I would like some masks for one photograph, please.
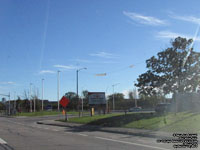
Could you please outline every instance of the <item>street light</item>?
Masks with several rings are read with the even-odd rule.
[[[16,92],[14,92],[14,113],[16,113]]]
[[[32,94],[32,83],[30,83],[30,90],[29,94],[30,104],[30,112],[32,112],[32,102],[31,98]]]
[[[83,70],[84,68],[86,70],[88,68],[85,67],[83,68],[77,69],[76,73],[77,79],[77,97],[79,102],[78,88],[78,75],[79,71]],[[78,104],[79,118],[80,116],[80,114],[79,103]],[[83,107],[83,101],[82,103],[82,109]]]
[[[57,73],[57,94],[58,108],[58,112],[60,110],[59,99],[59,90],[60,82],[59,84],[60,81],[59,76],[61,71],[58,70]]]
[[[120,83],[117,83],[112,85],[113,89],[113,110],[115,110],[115,105],[114,92],[114,87]]]
[[[137,90],[135,85],[136,83],[134,80],[134,84],[135,88],[133,89],[133,93],[135,101],[135,107],[137,107]]]
[[[44,101],[43,103],[44,99],[44,79],[42,79],[42,112],[44,107]]]

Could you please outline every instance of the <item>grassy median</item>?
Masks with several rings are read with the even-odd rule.
[[[104,127],[116,127],[135,128],[142,129],[157,130],[175,132],[179,132],[177,131],[184,132],[200,132],[200,113],[186,112],[180,112],[175,115],[174,113],[170,113],[163,115],[158,114],[154,113],[130,113],[126,115],[122,114],[114,114],[98,115],[91,117],[90,116],[78,118],[71,118],[70,117],[69,122],[77,123],[91,125],[96,125]]]

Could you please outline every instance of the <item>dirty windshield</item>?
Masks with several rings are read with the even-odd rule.
[[[196,0],[189,1],[185,0],[177,1],[167,0],[55,0],[0,0],[0,150],[114,150],[174,150],[199,149],[200,119],[200,1]]]

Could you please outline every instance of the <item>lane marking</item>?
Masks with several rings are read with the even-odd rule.
[[[7,142],[0,138],[0,144],[7,144]]]
[[[105,140],[116,142],[121,143],[135,145],[149,148],[155,149],[166,150],[171,150],[169,149],[159,147],[153,146],[142,144],[129,142],[117,140],[111,139],[100,137],[96,137],[94,138]]]
[[[75,134],[72,132],[63,132],[67,134],[69,133],[72,134]]]
[[[51,130],[55,131],[59,131],[60,130],[54,129]]]
[[[88,136],[89,135],[78,133],[78,135],[84,136]]]

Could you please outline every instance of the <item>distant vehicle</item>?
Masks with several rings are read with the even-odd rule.
[[[155,109],[155,110],[157,113],[161,113],[168,112],[170,109],[171,104],[169,103],[161,103],[157,105]]]
[[[130,112],[134,112],[141,111],[143,109],[140,107],[133,107],[128,110]]]

